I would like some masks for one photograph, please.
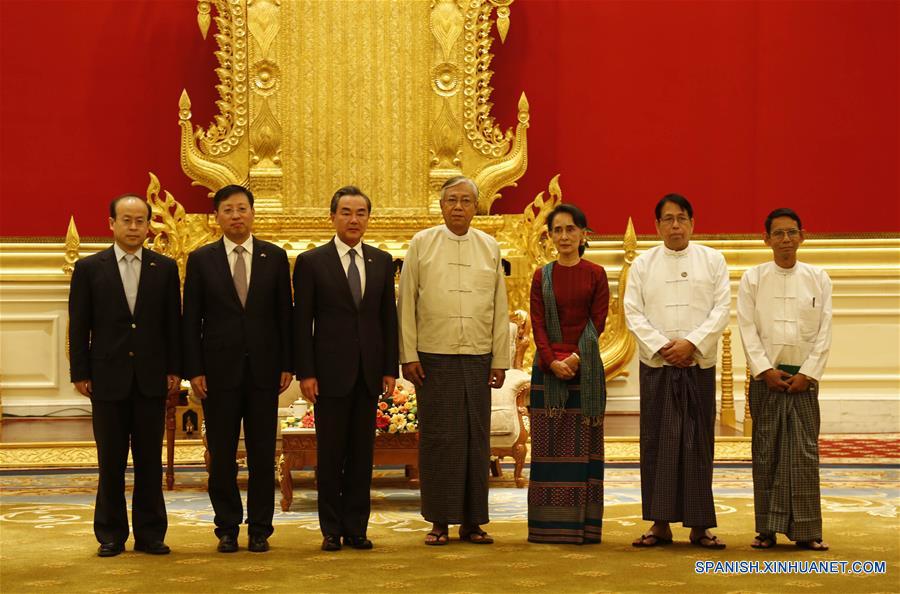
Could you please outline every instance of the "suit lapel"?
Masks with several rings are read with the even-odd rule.
[[[253,236],[253,251],[251,259],[250,276],[250,281],[248,288],[247,302],[245,307],[249,306],[250,301],[254,293],[254,287],[262,282],[263,275],[268,267],[267,263],[271,256],[265,250],[264,246]]]
[[[116,300],[125,311],[131,314],[128,304],[124,286],[119,269],[114,249],[112,246],[104,251],[102,258],[104,263],[103,268],[112,287],[114,292],[117,296]]]
[[[214,266],[218,273],[222,281],[226,286],[225,291],[240,309],[241,303],[236,291],[225,248],[223,238],[216,243],[214,250]]]
[[[338,292],[351,307],[356,308],[349,286],[348,280],[338,253],[334,238],[327,245],[326,253],[327,267],[331,273],[332,278],[337,287]]]
[[[133,317],[137,318],[142,303],[146,297],[147,293],[153,290],[152,286],[156,277],[157,264],[154,258],[155,255],[149,249],[143,248],[142,253],[139,282]]]
[[[374,255],[370,246],[362,243],[362,256],[364,261],[366,276],[366,284],[362,300],[364,303],[369,297],[369,295],[375,293],[381,285],[382,281],[379,268],[376,268]]]

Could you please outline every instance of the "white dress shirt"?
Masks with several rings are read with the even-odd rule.
[[[362,246],[362,241],[352,248],[343,242],[335,234],[334,241],[345,275],[347,275],[350,263],[350,258],[349,251],[353,248],[356,252],[356,264],[359,274],[361,289],[361,295],[365,295],[366,281],[366,276],[365,265]]]
[[[126,262],[125,257],[128,253],[121,248],[117,243],[114,243],[114,250],[121,278],[124,286],[126,286],[126,281],[125,277],[126,271]],[[143,248],[139,247],[134,253],[136,260],[136,265],[134,265],[134,272],[139,283],[140,277],[140,273],[142,258],[142,252]]]
[[[662,245],[654,247],[636,258],[628,274],[624,305],[627,325],[638,341],[640,361],[651,367],[661,367],[666,363],[658,351],[671,340],[683,338],[695,345],[694,361],[703,369],[716,365],[718,340],[729,322],[730,290],[727,267],[722,253],[706,246],[690,243],[683,251],[673,251]]]
[[[822,376],[831,345],[832,307],[832,286],[830,278],[823,269],[800,262],[790,269],[781,268],[774,262],[768,262],[747,270],[742,277],[739,287],[737,311],[743,345],[752,375],[757,377],[766,370],[782,365],[800,366],[800,373],[818,381]]]
[[[463,236],[456,235],[443,224],[419,232],[412,238],[401,272],[398,307],[400,326],[400,356],[402,364],[419,360],[417,352],[440,354],[492,354],[491,369],[508,369],[510,359],[509,317],[504,273],[499,246],[496,240],[484,232],[472,228]]]
[[[234,267],[238,256],[234,249],[238,245],[242,245],[245,250],[244,257],[247,280],[247,286],[249,289],[250,283],[252,262],[253,246],[253,238],[252,235],[242,244],[236,244],[223,235],[223,240],[230,271],[233,277],[234,271]]]

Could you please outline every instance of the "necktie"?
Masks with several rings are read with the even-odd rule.
[[[362,299],[361,281],[359,271],[355,261],[357,254],[354,248],[349,250],[350,261],[347,273],[349,287],[355,303],[358,308]]]
[[[134,311],[138,289],[138,281],[137,272],[135,268],[135,263],[138,260],[134,254],[127,254],[124,256],[125,262],[125,267],[123,283],[126,297],[130,311],[133,315]]]
[[[243,246],[237,246],[233,249],[236,254],[236,259],[233,271],[233,280],[236,292],[243,307],[245,305],[248,292],[248,286],[246,264],[244,254],[246,250]]]

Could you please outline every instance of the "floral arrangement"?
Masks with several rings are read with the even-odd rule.
[[[281,423],[282,428],[304,428],[313,429],[315,426],[314,412],[312,409],[308,409],[306,413],[301,417],[289,416],[282,420]]]
[[[376,415],[376,433],[413,433],[417,432],[418,423],[416,394],[414,386],[407,384],[401,385],[399,381],[391,394],[382,395],[379,400]]]
[[[382,395],[377,404],[375,427],[376,434],[411,433],[417,432],[418,424],[416,390],[411,384],[402,384],[398,383],[391,394]],[[306,428],[311,429],[315,427],[315,420],[314,411],[311,407],[302,417],[289,416],[281,421],[282,428]]]

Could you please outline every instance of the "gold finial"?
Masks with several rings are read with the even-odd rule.
[[[183,121],[189,121],[192,115],[190,111],[191,107],[191,102],[188,94],[186,90],[187,89],[183,89],[179,99],[179,119]]]
[[[211,4],[209,0],[198,0],[197,7],[197,21],[202,36],[205,41],[209,28],[211,22],[211,18],[210,14],[211,10]]]
[[[509,6],[502,6],[497,9],[497,19],[496,24],[501,43],[504,43],[509,29],[510,23],[509,19],[510,11]]]
[[[637,245],[637,241],[632,219],[633,218],[629,217],[623,242],[623,246],[625,253],[625,261],[630,265],[636,257]]]
[[[74,270],[74,265],[80,258],[79,250],[80,246],[80,238],[74,220],[74,216],[70,216],[70,221],[68,227],[65,244],[65,263],[62,268],[63,272],[67,275],[71,275]]]
[[[530,106],[526,96],[525,92],[522,92],[518,104],[518,121],[523,124],[529,123],[529,114]]]

